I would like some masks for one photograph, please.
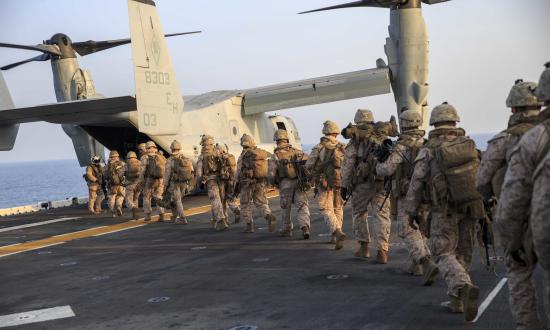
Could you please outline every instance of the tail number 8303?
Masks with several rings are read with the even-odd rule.
[[[150,71],[146,70],[145,73],[145,82],[148,84],[170,85],[170,82],[169,73],[165,72],[155,71]]]

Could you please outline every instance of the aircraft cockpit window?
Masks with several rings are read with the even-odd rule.
[[[286,125],[282,122],[276,122],[277,128],[280,129],[287,130]]]

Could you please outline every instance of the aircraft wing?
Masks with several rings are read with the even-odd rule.
[[[244,114],[249,115],[278,110],[350,99],[376,95],[390,93],[390,80],[388,68],[377,68],[309,79],[245,90],[244,93]]]
[[[0,125],[7,125],[30,122],[43,121],[60,124],[64,124],[68,123],[78,125],[84,125],[109,121],[113,119],[117,119],[117,115],[127,112],[136,110],[136,101],[134,97],[130,96],[122,96],[118,97],[81,100],[64,102],[41,105],[23,108],[14,108],[0,111]]]

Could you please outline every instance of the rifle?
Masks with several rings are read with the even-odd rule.
[[[381,211],[383,209],[386,202],[390,196],[392,191],[392,184],[393,176],[389,176],[391,177],[385,177],[384,180],[384,189],[385,191],[383,203],[381,204],[379,210],[377,211]]]
[[[487,270],[494,270],[494,265],[491,264],[490,259],[489,245],[493,251],[493,256],[497,257],[496,256],[495,243],[492,226],[493,220],[493,208],[496,204],[496,200],[492,199],[484,202],[486,214],[485,218],[479,220],[480,230],[478,236],[478,241],[481,241],[483,248],[480,252],[486,264]]]
[[[351,198],[353,194],[353,189],[350,189],[348,195],[348,189],[346,188],[341,188],[341,196],[344,201],[343,206],[344,208],[348,202]]]

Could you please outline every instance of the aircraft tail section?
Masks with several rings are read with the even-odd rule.
[[[4,125],[0,125],[0,151],[5,151],[12,150],[18,133],[19,128],[19,124],[8,124]],[[2,74],[0,71],[0,110],[14,109],[14,105],[10,94]]]
[[[180,125],[180,117],[183,110],[183,100],[163,31],[155,4],[152,0],[128,0],[128,9],[130,25],[132,55],[133,59],[138,119],[138,128],[140,132],[150,135],[169,135],[177,133]]]

